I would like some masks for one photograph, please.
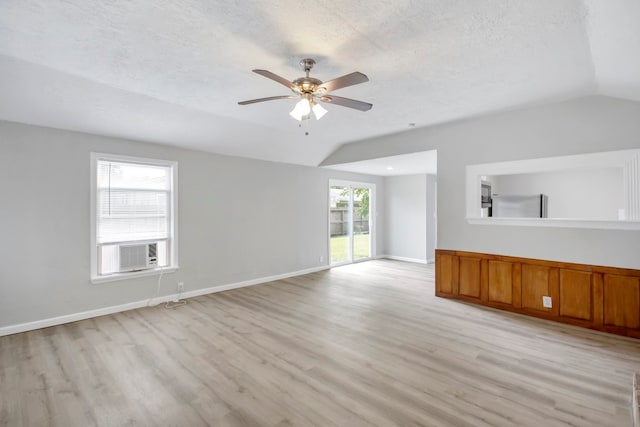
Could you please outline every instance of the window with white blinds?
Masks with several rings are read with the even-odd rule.
[[[143,246],[151,244],[156,258],[151,265],[143,266],[140,270],[171,266],[174,258],[174,218],[175,214],[174,193],[174,177],[176,166],[175,162],[167,162],[118,156],[93,154],[94,183],[92,198],[94,203],[94,229],[95,267],[93,277],[122,273],[121,247],[131,248],[131,245],[140,245],[140,255],[144,254]]]
[[[171,178],[172,172],[172,167],[119,162],[106,160],[98,160],[97,167],[97,244],[127,242],[169,238]]]

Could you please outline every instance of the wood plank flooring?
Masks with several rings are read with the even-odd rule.
[[[0,338],[0,426],[117,426],[132,425],[185,426],[569,426],[630,426],[632,373],[640,369],[640,340],[633,340],[434,297],[434,267],[380,259],[265,284],[193,298],[188,305],[173,309],[147,308]]]

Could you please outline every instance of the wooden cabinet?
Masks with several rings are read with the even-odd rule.
[[[454,298],[515,312],[618,334],[640,338],[640,270],[626,269],[540,260],[460,251],[436,250],[436,296]],[[544,307],[543,297],[551,298],[551,307]]]

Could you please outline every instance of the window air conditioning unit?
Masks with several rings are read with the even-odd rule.
[[[132,244],[119,245],[119,260],[120,258],[119,272],[128,272],[148,269],[156,267],[158,263],[157,258],[157,243]]]

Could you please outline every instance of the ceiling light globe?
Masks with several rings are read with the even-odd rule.
[[[314,114],[316,118],[316,120],[320,120],[327,112],[327,110],[319,104],[318,103],[314,103],[314,105],[312,108]]]
[[[291,117],[298,121],[302,121],[302,117],[296,109],[294,109],[289,113]]]
[[[296,105],[295,109],[299,111],[301,115],[308,115],[311,111],[311,107],[310,103],[308,99],[304,98],[299,101]]]

